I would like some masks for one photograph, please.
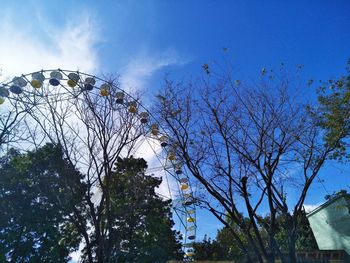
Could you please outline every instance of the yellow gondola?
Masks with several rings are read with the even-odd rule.
[[[174,161],[176,158],[176,156],[174,152],[170,152],[168,155],[168,159],[171,161]]]
[[[74,73],[69,73],[68,75],[68,79],[67,83],[69,87],[73,88],[78,84],[79,78],[80,78],[78,74]]]
[[[104,88],[100,90],[100,91],[101,96],[105,96],[104,97],[109,95],[109,90]]]
[[[128,111],[131,113],[136,113],[137,111],[137,105],[136,101],[132,101],[128,103]]]
[[[67,81],[68,86],[72,88],[73,88],[77,85],[77,81],[70,79]]]
[[[109,94],[110,89],[110,85],[109,85],[105,83],[103,84],[102,84],[100,88],[100,92],[101,96],[108,96]]]
[[[191,217],[188,217],[187,220],[187,222],[191,223],[195,222],[195,218]]]
[[[41,81],[37,79],[33,79],[32,81],[31,79],[31,86],[37,89],[41,88],[42,86],[42,82]]]
[[[183,190],[183,191],[188,189],[190,187],[186,184],[182,184],[181,186],[181,190]]]

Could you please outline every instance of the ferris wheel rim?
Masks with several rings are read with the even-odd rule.
[[[20,78],[25,80],[26,84],[22,88],[27,87],[30,83],[29,77],[35,74],[42,74],[43,78],[42,81],[42,85],[46,79],[47,80],[53,79],[52,76],[48,77],[45,77],[44,73],[58,72],[63,74],[62,79],[61,78],[59,84],[65,87],[68,85],[60,82],[64,80],[70,79],[69,74],[75,74],[79,77],[76,81],[79,88],[81,87],[78,83],[81,76],[90,78],[95,79],[103,83],[107,83],[117,90],[124,93],[126,97],[131,98],[132,101],[136,102],[138,107],[142,108],[144,112],[148,113],[150,119],[152,119],[158,126],[162,131],[161,133],[169,138],[171,138],[164,128],[162,128],[161,124],[152,112],[147,109],[139,100],[116,84],[114,81],[104,79],[104,78],[77,70],[62,69],[58,68],[59,69],[43,69],[24,74],[20,76],[15,76],[12,80],[0,83],[0,88],[8,88],[8,92],[12,92],[7,96],[7,98],[16,100],[15,95],[20,95],[23,91],[19,94],[14,93],[11,89],[11,85],[17,80],[20,84]],[[187,216],[186,223],[182,225],[187,229],[187,224],[190,223],[194,224],[189,226],[194,228],[194,235],[191,236],[195,239],[197,226],[196,213],[192,214],[193,213],[189,214],[183,202],[184,210]],[[176,176],[167,169],[167,167],[162,166],[164,171],[169,174],[173,176],[177,182],[181,184],[180,177]],[[193,195],[193,191],[188,179],[187,183],[189,187],[191,195]],[[187,230],[185,232],[185,239],[184,244],[188,245],[187,240]],[[82,93],[85,91],[81,89],[78,95],[74,95],[75,99]],[[23,92],[28,95],[32,94],[34,93],[26,90]],[[94,89],[101,90],[101,86],[99,87],[92,85]],[[186,195],[179,189],[181,196]],[[73,92],[68,92],[67,95],[73,95]],[[154,151],[154,153],[158,159],[158,154]],[[169,165],[169,168],[174,167],[174,165]],[[50,82],[48,86],[54,86]],[[45,101],[41,104],[45,105]],[[188,178],[188,174],[184,176]],[[192,202],[193,207],[196,206]],[[185,249],[186,251],[186,246],[183,246]],[[145,137],[148,142],[147,136]],[[67,78],[63,78],[64,75]],[[154,149],[150,146],[152,150]],[[179,215],[178,218],[181,219]],[[189,240],[191,242],[195,242],[193,241]]]

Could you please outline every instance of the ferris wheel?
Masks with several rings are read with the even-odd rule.
[[[167,193],[162,193],[163,198],[172,199],[172,207],[177,230],[181,231],[183,238],[183,249],[188,260],[191,261],[193,257],[193,243],[196,238],[196,201],[187,172],[177,155],[176,145],[161,126],[154,114],[145,108],[142,104],[139,96],[133,95],[120,88],[114,80],[108,80],[92,75],[76,71],[56,69],[53,70],[42,70],[18,76],[0,86],[0,107],[9,108],[15,104],[20,107],[35,119],[26,123],[32,139],[36,138],[35,144],[43,143],[50,133],[57,135],[57,128],[51,125],[53,116],[58,118],[59,128],[70,132],[65,135],[77,141],[84,136],[84,131],[81,127],[81,120],[90,123],[88,119],[77,119],[76,115],[72,115],[76,109],[84,110],[84,100],[88,99],[94,103],[88,107],[94,107],[96,113],[112,109],[109,121],[112,129],[113,123],[117,123],[121,127],[127,126],[128,132],[132,132],[136,139],[127,150],[137,157],[143,157],[147,155],[153,160],[149,162],[148,173],[163,176],[163,188],[168,189]],[[77,166],[83,169],[89,165],[89,159],[85,157],[85,151],[78,147],[76,152],[71,153],[76,156]],[[33,142],[27,139],[22,145],[29,148]]]

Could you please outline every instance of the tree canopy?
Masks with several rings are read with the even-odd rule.
[[[76,82],[71,81],[76,88],[69,87],[69,92],[54,91],[50,90],[51,86],[41,87],[36,90],[41,95],[31,94],[24,96],[16,96],[16,100],[7,100],[13,105],[13,112],[5,123],[0,123],[0,145],[9,147],[11,143],[20,148],[39,148],[47,143],[60,146],[65,162],[81,172],[80,184],[77,190],[82,188],[81,201],[77,204],[72,200],[71,210],[65,219],[70,222],[71,232],[76,231],[76,235],[82,248],[81,262],[98,263],[105,263],[115,262],[114,256],[118,254],[118,260],[122,260],[121,253],[128,242],[124,241],[123,246],[115,246],[116,233],[120,239],[123,233],[115,230],[122,227],[115,223],[123,224],[123,220],[115,218],[122,213],[129,213],[131,205],[130,201],[128,206],[118,203],[125,201],[111,186],[115,181],[114,165],[120,160],[132,156],[141,144],[146,132],[145,123],[141,121],[138,113],[139,101],[137,94],[130,95],[122,92],[115,78],[104,81],[103,89],[94,89],[92,85],[79,84],[79,89]],[[146,216],[147,210],[138,210],[137,218],[131,216],[126,219],[140,220],[144,218],[147,228],[143,231],[160,230],[162,225],[168,238],[177,239],[171,229],[172,225],[171,221],[170,204],[150,200],[150,204],[158,207],[153,214]],[[150,242],[142,241],[135,238],[139,251],[144,250],[153,255],[155,248],[150,246]],[[155,212],[163,215],[164,223],[155,228],[156,223]],[[96,80],[84,74],[68,72],[76,78],[83,77],[95,83]],[[145,180],[145,188],[149,190],[161,182]],[[165,245],[158,255],[159,260],[163,260],[172,248],[164,253]],[[118,186],[121,191],[126,193],[133,190],[123,188],[131,185],[126,184]],[[162,240],[164,244],[174,245],[169,241],[147,234],[150,238]],[[131,227],[131,222],[126,222],[124,228]],[[74,192],[76,185],[68,183],[68,187],[72,187]],[[144,169],[139,167],[140,173],[144,173]],[[52,190],[52,198],[56,196]],[[148,194],[145,198],[153,198]],[[46,91],[51,94],[46,97]],[[117,201],[112,198],[122,198]],[[134,251],[134,248],[124,249]],[[67,198],[59,202],[66,202]],[[117,202],[119,208],[114,207]],[[167,207],[162,210],[161,205]],[[122,208],[129,209],[122,212]],[[58,186],[53,183],[51,187]],[[144,245],[149,247],[140,247]]]
[[[161,179],[145,174],[147,166],[145,160],[132,158],[118,159],[109,185],[111,198],[111,215],[115,220],[113,226],[113,246],[112,251],[113,262],[165,262],[171,259],[181,259],[183,255],[179,241],[179,233],[171,229],[174,225],[171,212],[171,200],[166,201],[156,194],[155,189],[161,184]]]
[[[20,153],[12,149],[0,161],[0,209],[3,211],[0,216],[0,258],[2,262],[68,262],[70,253],[78,248],[84,238],[84,233],[88,230],[91,219],[86,212],[88,205],[86,201],[87,189],[83,175],[63,156],[62,148],[58,145],[48,144],[38,150],[27,153]],[[107,224],[107,219],[113,222],[109,239],[102,244],[95,243],[90,246],[92,251],[100,249],[109,250],[111,262],[165,262],[170,259],[181,259],[183,255],[179,233],[173,230],[174,223],[172,217],[170,200],[164,200],[157,195],[155,189],[161,184],[161,179],[144,174],[148,164],[142,159],[131,158],[118,159],[108,185],[109,190],[110,212],[102,211],[102,224]],[[85,248],[82,256],[83,260],[88,261],[89,257]],[[90,238],[94,240],[93,231]]]
[[[318,124],[327,131],[325,134],[324,138],[327,144],[332,144],[336,143],[337,149],[332,156],[334,159],[345,160],[349,158],[348,148],[349,144],[348,141],[350,134],[350,59],[347,66],[347,74],[336,79],[331,79],[327,81],[323,81],[318,90],[318,100],[319,104],[317,108],[314,108],[314,113],[318,119]]]
[[[0,218],[0,253],[1,261],[18,262],[67,262],[72,251],[78,248],[81,238],[77,233],[69,219],[70,215],[76,207],[80,207],[85,189],[84,185],[81,180],[82,176],[64,157],[60,147],[49,144],[35,151],[23,154],[11,149],[8,154],[0,159],[0,207],[1,211]]]
[[[194,258],[197,260],[233,260],[239,262],[245,261],[245,255],[238,245],[236,240],[228,227],[223,227],[222,229],[218,230],[216,238],[213,240],[204,237],[203,241],[195,243],[194,248]],[[318,248],[310,226],[305,213],[303,213],[299,218],[296,233],[296,250],[301,251],[314,250]],[[288,251],[288,246],[287,242],[288,238],[288,234],[285,227],[285,221],[282,216],[277,216],[277,223],[276,238],[281,245],[283,251]],[[246,245],[247,241],[243,233],[237,226],[233,226]],[[263,242],[268,243],[268,236],[263,228],[259,228],[263,238]],[[264,220],[269,221],[268,216]],[[245,221],[249,222],[248,217]],[[234,222],[230,222],[231,225]]]

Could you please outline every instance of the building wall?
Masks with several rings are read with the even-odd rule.
[[[313,211],[307,216],[311,227],[320,250],[344,250],[350,255],[350,195],[344,195],[328,202]]]

